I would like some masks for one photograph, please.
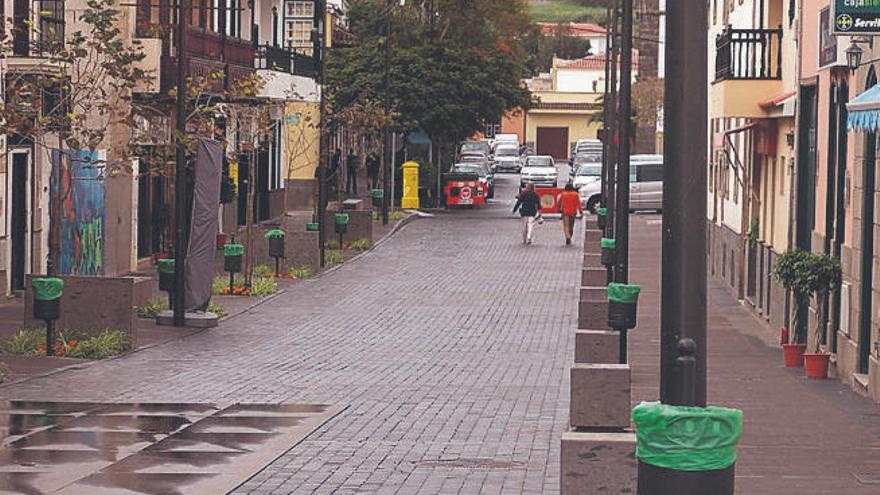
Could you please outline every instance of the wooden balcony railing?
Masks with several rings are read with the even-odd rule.
[[[307,56],[288,49],[269,45],[261,45],[256,52],[256,68],[272,70],[312,78],[316,76],[315,63],[313,57]]]
[[[211,92],[220,93],[231,88],[235,81],[243,79],[255,72],[255,51],[252,42],[229,36],[222,36],[218,33],[189,25],[186,30],[185,55],[187,61],[187,75],[194,78],[202,78],[209,82]],[[169,43],[164,45],[161,67],[161,85],[163,90],[176,86],[177,76],[175,30],[172,28],[165,31],[171,34]],[[219,73],[223,73],[222,79],[215,76]]]
[[[716,39],[715,80],[773,80],[782,78],[782,28],[772,29],[734,29],[729,25]]]

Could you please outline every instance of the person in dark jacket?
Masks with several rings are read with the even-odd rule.
[[[366,169],[369,180],[369,184],[370,188],[375,189],[379,187],[379,173],[381,162],[380,158],[381,156],[379,151],[372,151],[367,159]]]
[[[519,211],[522,221],[522,227],[523,243],[528,245],[532,244],[534,225],[541,208],[540,203],[540,198],[536,192],[533,184],[528,184],[525,191],[520,194],[514,207],[513,212]]]
[[[351,148],[346,159],[346,166],[347,174],[346,191],[348,195],[357,195],[357,185],[358,163],[358,157]]]

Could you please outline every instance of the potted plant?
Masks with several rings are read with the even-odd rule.
[[[824,321],[824,311],[828,294],[839,286],[842,277],[840,260],[830,255],[824,254],[813,254],[811,266],[811,294],[815,296],[817,305],[817,328],[811,348],[815,352],[805,352],[804,357],[805,371],[807,378],[822,379],[827,378],[830,354],[821,349],[822,334],[821,327]]]
[[[791,249],[782,254],[778,259],[774,268],[774,276],[784,288],[792,292],[795,298],[795,304],[792,309],[791,320],[794,333],[783,328],[783,335],[788,334],[788,342],[783,344],[785,366],[791,367],[802,366],[806,361],[806,332],[800,331],[799,318],[800,309],[808,304],[812,296],[817,297],[818,309],[817,315],[821,324],[825,298],[841,281],[841,269],[839,260],[829,255],[821,255],[797,249]],[[819,345],[822,333],[817,331],[817,338],[813,347],[814,352],[810,353],[808,376],[821,372],[823,376],[827,373],[829,355],[820,351]],[[824,372],[821,371],[824,363]]]

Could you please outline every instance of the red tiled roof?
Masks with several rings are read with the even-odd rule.
[[[539,23],[541,30],[544,35],[554,35],[560,27],[563,29],[567,30],[570,36],[578,36],[583,37],[600,35],[605,37],[606,33],[605,28],[596,24],[588,23]]]
[[[531,108],[546,110],[599,110],[603,108],[602,104],[592,103],[573,103],[551,102],[538,102]]]
[[[605,54],[594,54],[579,59],[569,60],[559,60],[556,68],[577,69],[589,69],[604,70],[605,66]],[[637,50],[633,50],[633,68],[637,69],[639,65],[639,58]]]

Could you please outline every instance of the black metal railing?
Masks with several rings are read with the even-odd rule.
[[[729,25],[716,39],[715,81],[735,79],[744,80],[773,80],[782,78],[782,28],[772,29],[734,29]]]
[[[273,70],[306,77],[315,77],[316,71],[316,66],[313,57],[285,48],[269,45],[260,45],[257,51],[255,62],[255,68],[260,69]]]

